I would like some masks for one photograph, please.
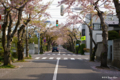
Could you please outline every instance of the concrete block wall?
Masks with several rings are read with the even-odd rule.
[[[112,64],[117,67],[120,68],[120,39],[117,39],[113,41],[113,47],[114,45],[113,50],[114,50],[113,53],[113,60]]]

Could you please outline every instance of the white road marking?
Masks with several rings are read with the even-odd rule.
[[[53,57],[48,58],[51,59],[53,59]]]
[[[75,58],[71,58],[71,60],[75,60]]]
[[[68,60],[68,58],[64,58],[64,60]]]
[[[44,57],[41,59],[46,59],[48,57]]]
[[[59,62],[59,60],[58,58],[56,65],[53,77],[53,80],[57,80],[57,75]]]
[[[34,59],[39,59],[41,57],[37,57]]]
[[[60,50],[59,53],[58,55],[60,55]]]
[[[62,58],[59,57],[55,58],[60,60]]]
[[[89,58],[84,58],[85,60],[89,60]]]

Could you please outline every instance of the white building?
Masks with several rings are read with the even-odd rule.
[[[92,34],[93,38],[97,44],[97,42],[102,42],[102,32],[101,28],[100,21],[99,17],[95,16],[92,18],[93,27]],[[108,31],[113,30],[118,30],[118,32],[120,28],[118,28],[118,20],[117,16],[113,15],[106,15],[108,16],[104,16],[105,21],[108,26]],[[85,43],[86,44],[86,48],[90,48],[90,41],[89,30],[87,26],[88,25],[82,24],[82,36],[86,35],[84,36],[86,36],[86,40],[81,43]],[[85,21],[88,23],[90,23],[90,19],[89,21],[90,18],[90,15],[87,15]],[[94,48],[94,43],[93,46]]]

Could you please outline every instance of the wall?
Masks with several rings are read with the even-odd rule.
[[[103,46],[102,42],[98,42],[98,45],[97,50],[95,54],[97,62],[98,61],[100,61],[100,55],[103,48],[102,46]]]
[[[113,47],[114,45],[113,51],[114,49],[113,54],[114,52],[113,56],[113,60],[112,64],[117,67],[120,68],[120,39],[117,39],[113,41]]]
[[[113,53],[114,50],[113,49],[114,45],[113,47],[113,40],[108,40],[108,49],[107,60],[109,61],[113,61],[114,56]],[[99,61],[100,61],[100,55],[102,51],[103,47],[103,46],[102,42],[98,42],[98,46],[95,56],[96,56],[96,60]],[[110,46],[112,46],[112,50],[110,50]],[[111,58],[111,53],[112,53],[112,60],[110,60]],[[112,52],[111,52],[111,51],[112,51]]]
[[[110,62],[113,61],[114,56],[113,53],[113,48],[114,48],[113,44],[113,40],[108,40],[108,55],[107,53],[108,56],[107,57]],[[112,50],[109,48],[112,47]]]
[[[115,66],[119,68],[120,68],[120,39],[115,39],[117,40],[109,40],[108,43],[108,53],[107,58],[108,62],[111,62],[113,66]],[[100,42],[99,41],[97,50],[95,54],[97,62],[98,61],[100,61],[100,55],[102,50],[102,46],[103,46],[102,42]],[[112,44],[112,51],[111,53],[110,47]],[[111,54],[112,52],[112,58],[110,61]]]

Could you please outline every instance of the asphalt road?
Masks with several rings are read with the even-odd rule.
[[[77,55],[72,53],[61,47],[59,49],[59,52],[48,52],[44,54],[40,55],[32,55],[32,57],[33,59],[28,62],[14,63],[14,65],[19,65],[20,67],[21,68],[11,69],[3,69],[4,74],[0,74],[0,80],[113,80],[106,77],[108,76],[113,77],[112,75],[109,75],[93,69],[91,67],[89,64],[89,55]]]

